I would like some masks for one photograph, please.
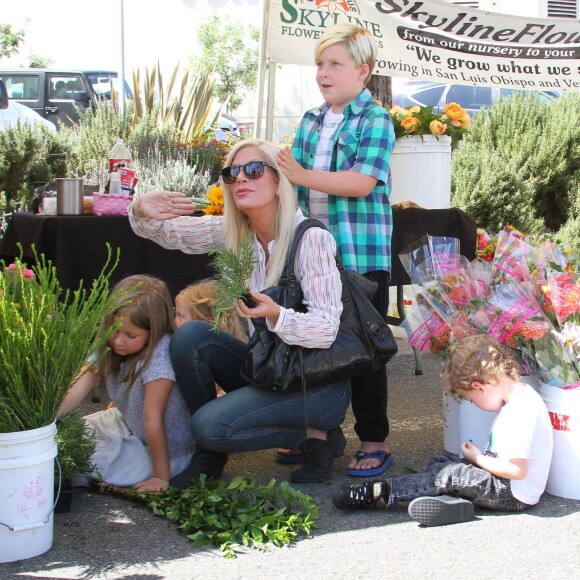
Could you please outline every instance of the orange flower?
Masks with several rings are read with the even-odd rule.
[[[419,120],[415,117],[411,115],[410,115],[406,117],[401,121],[401,125],[405,131],[412,132],[416,131],[419,126]]]
[[[432,134],[436,136],[438,136],[444,134],[446,130],[446,126],[444,124],[437,120],[432,120],[429,126]]]
[[[208,200],[211,204],[218,205],[223,205],[224,201],[223,191],[221,186],[212,186],[206,196]]]
[[[212,204],[203,209],[204,214],[207,215],[223,215],[223,206],[215,205]]]

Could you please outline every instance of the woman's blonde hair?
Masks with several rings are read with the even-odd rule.
[[[208,322],[212,322],[213,318],[213,309],[215,302],[215,280],[206,279],[195,283],[188,286],[179,292],[176,298],[180,297],[187,303],[192,320],[200,320]],[[239,318],[233,310],[221,316],[220,323],[220,328],[239,339],[243,341],[247,341],[247,335],[242,328]]]
[[[258,150],[257,160],[265,161],[275,169],[275,179],[278,185],[277,194],[278,208],[273,226],[276,242],[274,250],[269,258],[266,270],[266,286],[276,285],[282,273],[287,251],[291,244],[296,226],[297,196],[296,188],[279,169],[277,157],[278,148],[273,144],[263,140],[249,139],[237,143],[229,153],[225,162],[225,167],[231,166],[238,151],[248,147],[252,147]],[[249,218],[236,207],[229,185],[222,182],[222,186],[224,193],[224,219],[223,223],[226,246],[239,253],[241,247],[241,243],[245,236],[254,233]]]
[[[506,375],[515,381],[519,380],[519,366],[514,354],[492,337],[484,334],[465,337],[459,340],[448,349],[449,359],[444,366],[441,375],[443,387],[446,393],[457,398],[461,398],[461,391],[472,390],[472,382],[489,383],[497,383],[502,375]]]
[[[121,363],[125,363],[122,375],[117,378],[121,383],[128,383],[128,387],[132,386],[136,379],[149,362],[157,344],[164,335],[174,333],[175,327],[171,298],[166,285],[163,281],[148,275],[134,275],[126,278],[117,283],[112,290],[114,300],[112,309],[104,318],[100,332],[109,334],[117,316],[127,317],[134,326],[150,332],[148,344],[139,352],[123,358],[108,347],[103,347],[99,364],[99,369],[101,377],[105,378],[111,374],[119,374],[121,367]],[[140,372],[136,373],[136,367],[139,361],[143,361]]]
[[[377,50],[375,41],[370,31],[365,28],[349,23],[339,23],[325,31],[320,37],[315,48],[315,62],[318,62],[321,54],[326,48],[339,43],[344,45],[349,55],[354,61],[357,67],[366,63],[369,68],[369,73],[365,80],[365,84],[369,81],[371,77],[376,64],[376,56]]]

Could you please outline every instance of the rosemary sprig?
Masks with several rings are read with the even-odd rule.
[[[222,317],[233,310],[238,300],[248,300],[249,294],[247,285],[252,273],[255,260],[251,234],[243,238],[239,254],[230,248],[218,247],[211,250],[210,254],[214,256],[214,263],[218,278],[216,284],[216,297],[213,312],[213,321],[214,328],[218,328]]]

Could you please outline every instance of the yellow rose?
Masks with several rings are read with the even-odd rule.
[[[437,120],[432,120],[429,126],[432,134],[436,136],[442,135],[445,133],[446,129],[446,125]]]
[[[458,121],[460,124],[461,129],[469,129],[471,125],[471,119],[470,115],[466,112],[465,113]]]
[[[420,107],[418,106],[413,106],[415,107],[410,107],[406,109],[408,112],[409,113],[416,113],[420,112]]]
[[[402,120],[401,123],[402,128],[407,132],[412,132],[416,131],[419,125],[419,120],[415,117],[411,115],[409,115]]]
[[[408,115],[408,111],[405,109],[397,105],[395,105],[389,110],[389,114],[392,116],[399,116],[399,115],[404,117]]]
[[[468,113],[464,110],[461,106],[456,103],[449,103],[444,106],[445,115],[453,121],[457,121]]]

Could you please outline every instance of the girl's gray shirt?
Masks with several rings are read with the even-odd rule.
[[[158,343],[148,364],[131,387],[127,388],[127,383],[120,383],[117,376],[107,376],[106,385],[107,391],[110,398],[122,414],[129,428],[143,443],[147,445],[144,423],[144,402],[145,384],[158,379],[167,379],[175,382],[175,376],[170,359],[169,350],[170,335],[164,335]],[[170,458],[175,458],[190,453],[193,449],[193,440],[189,427],[190,417],[187,406],[176,382],[172,389],[164,416],[164,422]],[[143,366],[143,361],[138,361],[136,368],[137,373]],[[125,363],[122,363],[119,375],[123,373]]]

